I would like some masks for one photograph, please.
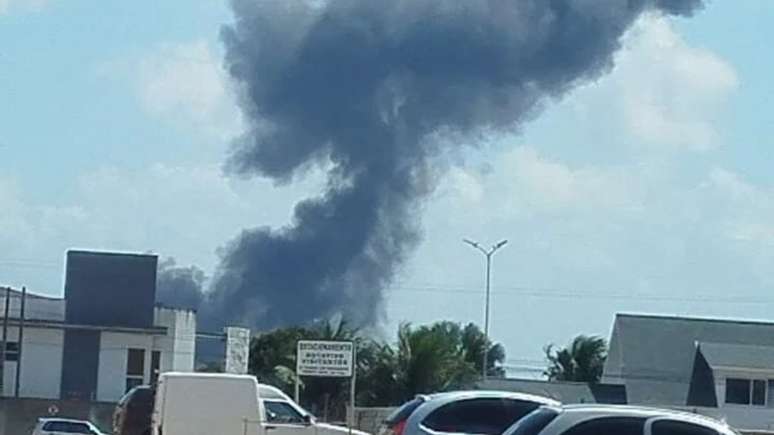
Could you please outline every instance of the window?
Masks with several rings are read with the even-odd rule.
[[[68,433],[77,434],[95,434],[87,424],[78,422],[66,421],[49,421],[44,424],[42,430],[48,432]]]
[[[735,378],[726,378],[726,403],[733,404],[764,406],[766,405],[767,391],[767,381],[763,380],[754,380]]]
[[[151,384],[155,384],[158,379],[159,374],[160,370],[160,363],[161,351],[152,351],[151,358]]]
[[[422,424],[432,430],[442,432],[451,432],[475,434],[498,435],[505,431],[514,423],[537,408],[536,403],[508,399],[489,398],[485,399],[475,399],[459,401],[442,406],[426,417]]]
[[[137,349],[129,348],[127,354],[126,385],[126,392],[139,385],[142,385],[144,381],[144,377],[145,349]]]
[[[580,423],[564,432],[563,435],[643,435],[644,419],[640,418],[626,417],[604,417]]]
[[[684,422],[669,420],[660,420],[653,423],[652,430],[652,435],[719,435],[716,431],[710,428],[694,424]]]
[[[554,410],[550,408],[540,408],[522,419],[508,430],[509,431],[504,435],[536,435],[558,416],[558,413]]]
[[[5,353],[5,361],[14,362],[18,361],[19,349],[18,342],[6,342]]]
[[[762,406],[766,406],[766,391],[767,385],[766,381],[762,380],[753,380],[752,403],[753,405]]]
[[[286,402],[278,401],[264,401],[264,405],[266,416],[266,421],[272,423],[299,424],[305,424],[306,422],[304,416],[293,407]]]

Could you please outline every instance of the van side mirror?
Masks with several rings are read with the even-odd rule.
[[[303,417],[304,424],[308,425],[312,425],[314,422],[314,421],[313,417],[309,414],[305,414]]]

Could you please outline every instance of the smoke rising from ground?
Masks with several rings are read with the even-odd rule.
[[[303,323],[340,313],[357,325],[372,324],[380,319],[385,287],[420,239],[418,209],[439,175],[433,161],[460,142],[433,140],[438,131],[470,138],[479,132],[516,129],[539,111],[544,101],[560,97],[579,84],[596,79],[612,67],[612,55],[620,46],[620,38],[639,16],[649,11],[688,16],[701,6],[701,0],[485,0],[470,2],[443,2],[428,0],[363,1],[359,0],[307,1],[233,0],[234,23],[222,29],[227,68],[238,89],[241,106],[250,127],[234,144],[226,169],[238,175],[270,177],[283,184],[316,165],[330,165],[325,194],[297,203],[291,224],[281,229],[258,228],[245,230],[224,248],[214,284],[200,310],[213,323],[236,322],[258,327]]]

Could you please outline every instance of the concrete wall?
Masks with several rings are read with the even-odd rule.
[[[354,416],[355,428],[372,434],[376,434],[382,422],[395,408],[387,407],[356,407]],[[348,408],[349,413],[352,408]]]
[[[31,433],[38,418],[51,416],[48,411],[54,405],[58,410],[57,416],[88,420],[95,424],[105,433],[110,433],[112,429],[112,415],[115,405],[111,403],[99,403],[76,401],[30,399],[18,399],[0,398],[0,435],[26,435]]]
[[[167,327],[167,335],[163,337],[155,337],[153,345],[153,349],[162,351],[160,366],[160,372],[173,371],[189,372],[194,370],[196,326],[196,313],[188,310],[179,310],[157,307],[155,311],[155,325]]]
[[[59,398],[60,394],[62,353],[64,335],[62,330],[40,328],[24,327],[24,341],[22,345],[22,368],[20,379],[20,396],[38,398]],[[14,392],[17,362],[6,362],[3,377],[3,396],[13,396]],[[8,340],[14,342],[18,340],[18,328],[8,328]]]

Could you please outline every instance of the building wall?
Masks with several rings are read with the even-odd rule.
[[[153,347],[153,336],[144,334],[119,333],[103,331],[101,335],[99,359],[98,378],[97,400],[103,402],[114,402],[120,399],[126,391],[128,349],[132,348],[143,349],[145,353],[145,361],[144,365],[145,371],[143,381],[147,383],[150,378],[150,360]]]
[[[155,312],[155,325],[168,328],[166,336],[154,338],[154,349],[163,351],[160,366],[160,372],[174,371],[189,372],[194,370],[196,323],[196,315],[194,311],[156,307]]]
[[[732,427],[738,430],[745,430],[749,431],[762,430],[767,431],[774,430],[774,410],[768,408],[736,407],[711,408],[697,407],[678,407],[677,409],[711,417],[727,422]]]
[[[64,335],[62,330],[26,327],[24,331],[24,340],[22,344],[22,370],[20,374],[20,396],[36,398],[58,398],[60,394],[63,340]],[[6,362],[3,377],[3,396],[14,396],[17,362]],[[8,341],[13,342],[18,341],[18,328],[8,328]]]

